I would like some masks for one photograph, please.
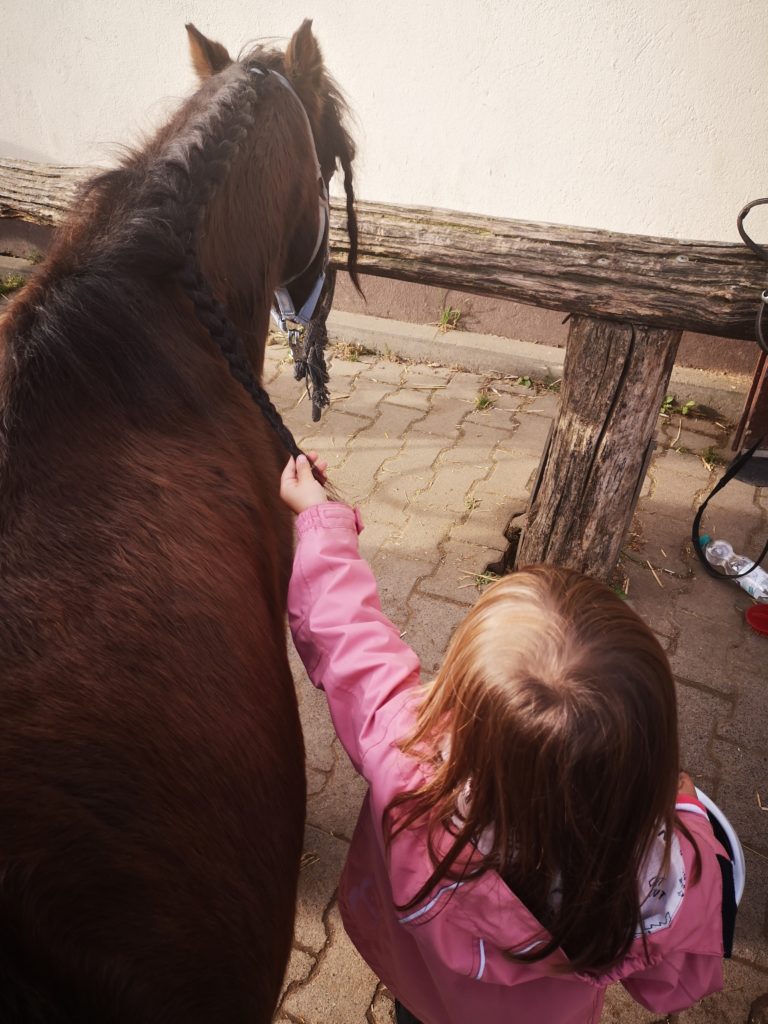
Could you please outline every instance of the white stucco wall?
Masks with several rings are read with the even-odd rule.
[[[305,16],[311,16],[328,65],[344,89],[356,116],[360,158],[357,169],[359,197],[397,203],[417,203],[504,216],[682,237],[736,240],[735,215],[745,201],[768,193],[768,0],[360,0],[356,5],[340,0],[218,0],[2,0],[0,36],[0,155],[63,163],[110,162],[119,143],[135,141],[194,86],[183,25],[188,20],[235,52],[253,37],[278,36],[283,42]]]

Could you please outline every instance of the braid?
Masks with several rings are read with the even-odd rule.
[[[183,268],[176,274],[176,278],[192,302],[198,319],[208,331],[226,359],[231,374],[248,392],[286,449],[294,458],[301,454],[301,450],[265,390],[257,381],[252,370],[241,339],[222,306],[211,290],[199,270],[194,252],[190,248]]]
[[[314,317],[306,329],[302,355],[295,355],[294,373],[296,380],[306,379],[312,405],[312,419],[314,423],[320,420],[322,409],[330,405],[330,396],[327,387],[329,376],[325,360],[325,349],[328,343],[327,320],[332,304],[335,290],[336,274],[335,268],[328,266],[326,273],[326,285],[319,305]]]
[[[159,213],[175,230],[176,237],[183,244],[183,252],[174,272],[174,277],[192,302],[197,319],[206,328],[226,359],[231,375],[245,388],[290,455],[297,457],[301,452],[293,436],[266,392],[256,379],[240,336],[200,271],[194,247],[194,236],[204,209],[229,172],[232,163],[255,123],[253,108],[261,98],[267,81],[266,76],[249,74],[221,120],[222,136],[214,137],[210,132],[191,145],[186,163],[173,162],[177,186],[162,197]],[[177,187],[180,177],[182,188]]]

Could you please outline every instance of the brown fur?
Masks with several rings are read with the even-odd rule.
[[[147,146],[90,185],[37,277],[16,299],[1,325],[0,344],[0,1020],[5,1024],[268,1022],[272,1017],[290,947],[305,801],[303,745],[285,645],[284,606],[291,547],[291,523],[278,498],[278,474],[285,455],[260,412],[231,376],[178,279],[186,254],[193,257],[238,331],[260,376],[271,290],[304,264],[317,232],[317,191],[308,137],[294,99],[280,86],[253,93],[248,72],[190,26],[193,61],[204,84]],[[310,115],[324,174],[343,164],[350,210],[352,147],[342,123],[343,106],[306,22],[283,57],[272,50],[247,55],[292,77]]]

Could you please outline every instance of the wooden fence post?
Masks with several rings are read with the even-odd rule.
[[[516,566],[545,562],[570,567],[605,580],[615,565],[629,527],[655,433],[661,402],[665,396],[681,332],[576,315],[571,318],[558,416],[555,421],[517,553]]]

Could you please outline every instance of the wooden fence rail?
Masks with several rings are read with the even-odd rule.
[[[559,413],[543,460],[518,554],[518,563],[553,562],[605,577],[615,565],[631,516],[654,437],[659,404],[666,391],[681,332],[687,330],[739,339],[752,339],[758,298],[768,283],[767,264],[740,244],[683,241],[496,218],[432,209],[359,202],[359,267],[364,273],[490,295],[575,314],[571,322]],[[79,185],[92,170],[0,160],[0,217],[56,226],[76,199]],[[341,266],[347,257],[343,209],[333,208],[331,232],[332,261]]]
[[[542,307],[643,324],[738,338],[753,338],[756,297],[765,284],[765,264],[740,244],[683,241],[481,216],[420,207],[399,207],[361,201],[358,205],[361,271],[375,275],[500,297]],[[0,159],[0,218],[18,218],[44,225],[56,225],[76,198],[78,187],[93,169],[51,166]],[[345,213],[337,205],[332,214],[331,244],[333,260],[341,266],[346,257]]]

